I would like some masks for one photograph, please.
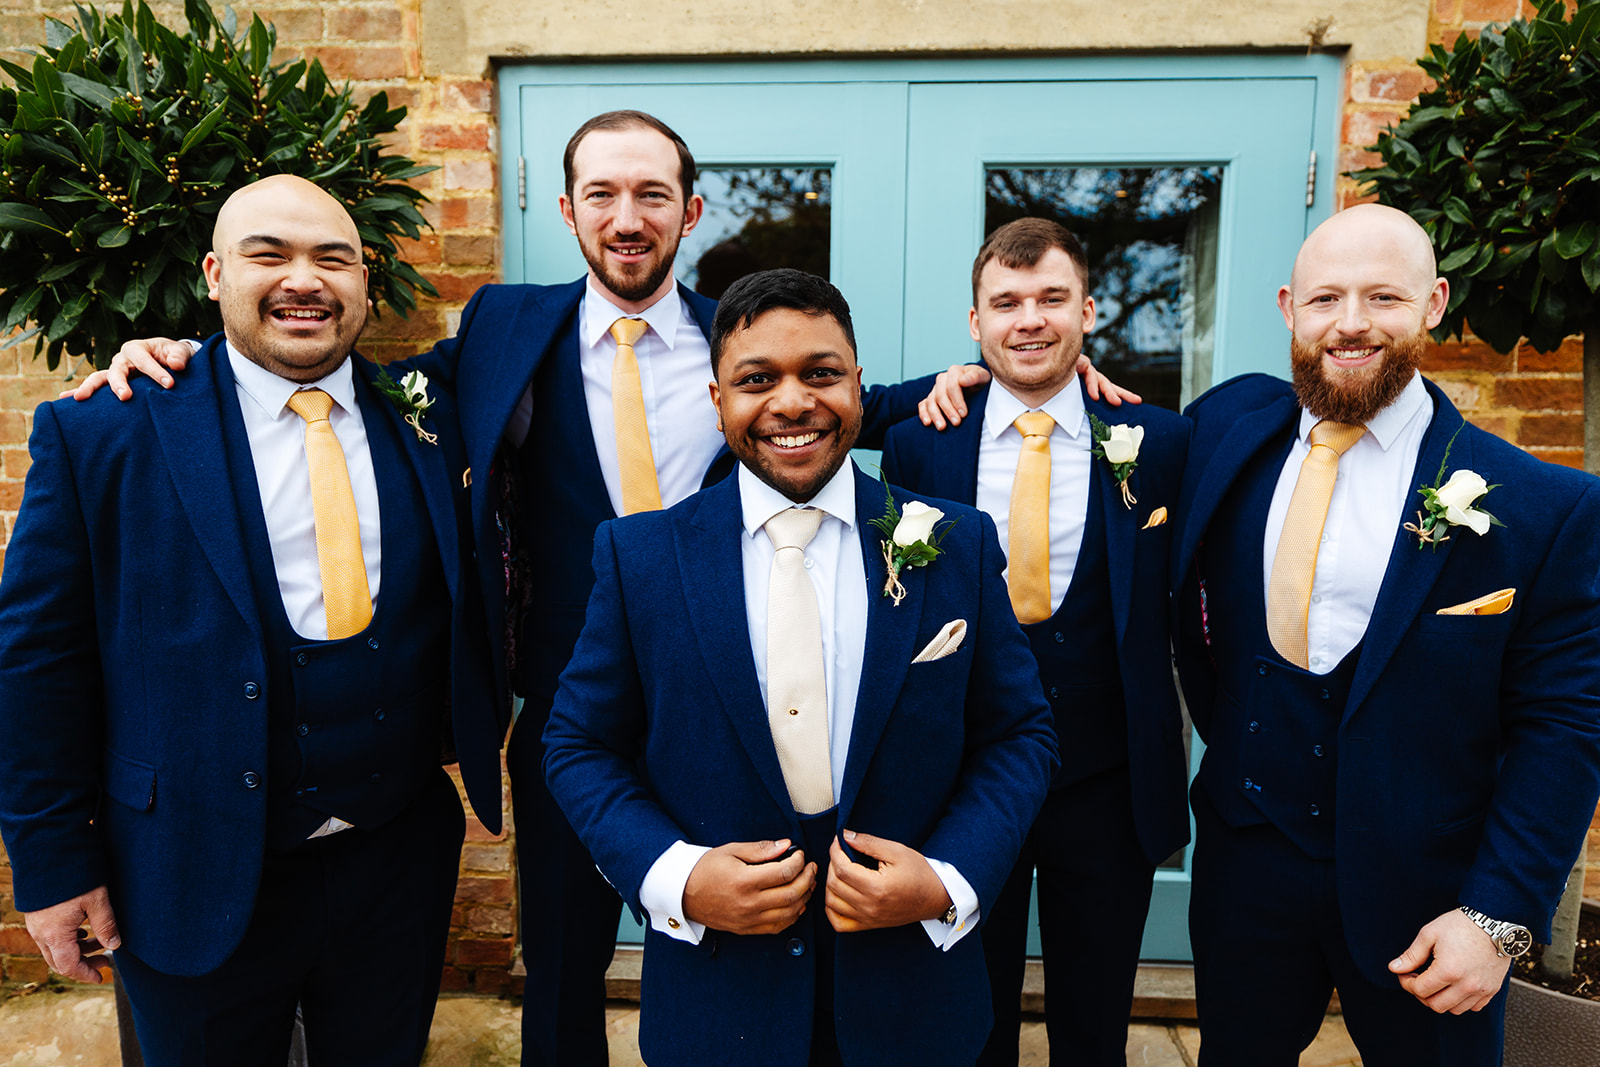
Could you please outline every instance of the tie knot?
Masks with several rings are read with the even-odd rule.
[[[1356,443],[1365,432],[1365,426],[1358,424],[1351,424],[1322,419],[1313,427],[1308,435],[1309,444],[1313,447],[1324,446],[1332,449],[1336,454],[1341,455]]]
[[[1024,437],[1049,437],[1056,423],[1053,417],[1047,413],[1040,411],[1031,411],[1025,413],[1017,418],[1014,423]]]
[[[332,397],[321,389],[311,389],[294,392],[286,405],[308,423],[328,420],[333,403]]]
[[[647,324],[643,319],[623,317],[616,320],[609,329],[610,333],[620,345],[632,346],[646,332]]]
[[[776,551],[791,548],[804,549],[814,537],[820,525],[824,513],[817,508],[787,508],[773,516],[764,524],[764,528]]]

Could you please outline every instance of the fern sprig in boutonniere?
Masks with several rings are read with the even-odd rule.
[[[437,436],[423,429],[421,419],[436,400],[427,394],[428,379],[419,371],[412,371],[397,383],[384,368],[379,368],[375,385],[377,390],[392,402],[402,414],[406,423],[413,428],[420,440],[430,444],[437,444]]]
[[[1417,490],[1424,498],[1424,509],[1418,512],[1418,523],[1404,523],[1403,529],[1418,536],[1418,547],[1432,546],[1436,552],[1439,544],[1449,539],[1447,531],[1453,526],[1466,526],[1482,537],[1491,526],[1505,526],[1495,516],[1475,505],[1490,491],[1499,486],[1488,484],[1479,474],[1467,469],[1458,469],[1445,481],[1445,474],[1453,444],[1465,423],[1465,419],[1449,440],[1433,485],[1423,484]]]
[[[1128,484],[1131,475],[1137,466],[1138,456],[1144,433],[1144,426],[1121,424],[1109,426],[1092,413],[1088,413],[1094,442],[1092,456],[1104,459],[1109,464],[1126,508],[1131,509],[1137,502]]]
[[[903,512],[897,507],[885,480],[886,512],[869,522],[885,535],[882,545],[887,572],[883,595],[891,597],[896,606],[908,595],[898,577],[903,569],[925,566],[941,555],[940,544],[956,520],[940,523],[944,512],[918,501],[908,501]]]

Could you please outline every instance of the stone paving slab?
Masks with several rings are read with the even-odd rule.
[[[0,1067],[119,1067],[114,1006],[109,990],[75,987],[59,993],[45,991],[0,1001]],[[485,997],[446,997],[439,1002],[423,1067],[517,1067],[520,1052],[520,1016],[515,1002]],[[1199,1044],[1197,1028],[1184,1022],[1135,1021],[1130,1027],[1127,1061],[1129,1067],[1194,1067]],[[614,1000],[606,1012],[612,1067],[644,1067],[637,1048],[638,1005]],[[1301,1058],[1300,1067],[1360,1067],[1360,1061],[1338,1015],[1330,1015],[1313,1046]],[[1044,1023],[1030,1020],[1023,1025],[1020,1067],[1046,1067],[1049,1059]]]

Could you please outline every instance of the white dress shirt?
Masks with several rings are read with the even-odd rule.
[[[292,394],[302,389],[321,388],[334,400],[328,420],[343,449],[356,507],[369,593],[375,605],[379,594],[381,575],[381,534],[379,501],[374,468],[362,414],[355,397],[352,366],[348,358],[323,379],[310,383],[297,383],[281,378],[228,347],[228,354],[251,452],[281,597],[293,631],[309,640],[327,640],[328,634],[315,532],[309,469],[304,448],[306,420],[286,406]]]
[[[1388,565],[1397,530],[1421,504],[1414,467],[1432,415],[1432,405],[1420,375],[1415,373],[1398,398],[1368,421],[1365,434],[1341,456],[1315,565],[1308,619],[1308,669],[1315,674],[1328,674],[1361,642],[1368,624]],[[1302,462],[1310,450],[1308,434],[1320,419],[1302,408],[1296,435],[1278,479],[1266,521],[1263,557],[1263,589],[1269,588],[1272,566]]]
[[[596,288],[592,278],[587,281],[578,312],[580,360],[584,394],[599,463],[614,512],[622,515],[621,484],[612,398],[612,372],[618,344],[608,331],[618,317],[643,318],[649,329],[634,343],[649,434],[663,507],[670,507],[700,489],[706,472],[725,441],[718,430],[708,388],[712,378],[708,342],[675,286],[652,306],[634,315],[621,310]],[[531,425],[533,405],[531,387],[524,393],[506,429],[506,441],[520,449]]]
[[[985,408],[983,431],[979,444],[976,505],[995,520],[1002,550],[1009,556],[1009,519],[1012,491],[1023,443],[1022,433],[1013,424],[1017,418],[1029,410],[1041,410],[1056,419],[1049,440],[1051,467],[1049,513],[1050,587],[1052,615],[1059,608],[1070,585],[1085,528],[1092,471],[1092,436],[1076,376],[1061,390],[1038,408],[1029,408],[997,381],[991,384]]]
[[[863,663],[869,602],[856,513],[854,463],[848,461],[808,504],[826,513],[815,536],[805,549],[805,568],[817,592],[829,714],[829,744],[834,797],[841,793]],[[741,550],[745,605],[753,657],[764,708],[766,695],[767,603],[774,549],[763,527],[772,516],[796,504],[758,479],[741,465],[738,470],[743,530]],[[697,944],[705,928],[683,916],[682,895],[692,869],[709,848],[680,841],[668,848],[649,870],[641,886],[641,902],[657,932]],[[934,919],[922,923],[935,945],[947,950],[976,925],[978,900],[969,883],[949,863],[926,857],[957,907],[957,922],[951,926]],[[820,907],[823,887],[818,884],[812,903]]]

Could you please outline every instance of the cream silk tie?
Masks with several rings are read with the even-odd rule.
[[[1011,499],[1008,530],[1008,585],[1011,601],[1019,621],[1026,624],[1042,621],[1051,616],[1049,510],[1051,463],[1049,438],[1056,422],[1048,413],[1028,412],[1015,419],[1015,424],[1024,439],[1016,470]]]
[[[1308,667],[1307,621],[1317,555],[1337,473],[1339,458],[1366,432],[1363,426],[1322,420],[1313,427],[1307,437],[1311,447],[1302,464],[1292,495],[1270,574],[1267,599],[1267,630],[1273,646],[1286,660],[1304,669]]]
[[[617,353],[613,364],[612,387],[613,411],[624,515],[661,509],[662,503],[650,441],[640,375],[634,344],[646,332],[647,322],[636,318],[618,318],[608,330],[617,342]]]
[[[775,549],[769,583],[767,645],[767,694],[769,725],[783,776],[797,814],[808,815],[826,811],[834,805],[829,742],[827,697],[819,609],[815,589],[805,567],[805,549],[818,530],[824,513],[814,508],[788,508],[768,520],[764,528]]]
[[[306,421],[305,448],[310,475],[316,541],[329,640],[336,640],[362,631],[371,619],[371,601],[354,497],[342,447],[328,420],[334,400],[321,389],[295,391],[287,406]]]

